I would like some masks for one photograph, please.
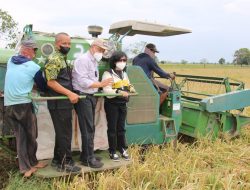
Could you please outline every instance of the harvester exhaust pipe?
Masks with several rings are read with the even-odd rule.
[[[99,36],[102,32],[103,28],[100,26],[94,25],[90,25],[89,27],[88,25],[88,30],[89,34],[91,34],[93,38],[96,37],[94,38],[98,38],[98,34]]]

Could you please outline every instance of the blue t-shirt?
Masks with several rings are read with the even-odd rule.
[[[33,87],[34,83],[34,77],[39,70],[40,70],[40,66],[38,65],[34,62],[30,60],[26,62],[18,64],[13,63],[12,58],[10,58],[7,64],[7,70],[5,78],[4,97],[4,105],[7,106],[26,103],[30,103],[32,99],[28,98],[28,93],[30,93]]]

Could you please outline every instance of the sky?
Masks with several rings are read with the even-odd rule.
[[[142,41],[155,44],[160,52],[158,55],[159,60],[175,61],[179,62],[183,60],[190,62],[199,62],[205,59],[209,62],[217,62],[221,58],[225,58],[226,62],[232,62],[235,51],[241,48],[250,48],[250,0],[87,0],[0,0],[0,9],[8,12],[19,25],[21,31],[26,24],[33,24],[33,30],[47,32],[66,32],[73,36],[77,36],[90,37],[87,31],[87,26],[92,25],[99,25],[103,27],[103,33],[100,37],[106,38],[110,36],[108,33],[109,27],[112,23],[124,20],[134,20],[145,21],[184,28],[192,30],[192,33],[181,35],[166,37],[156,37],[140,35],[124,38],[124,47]]]

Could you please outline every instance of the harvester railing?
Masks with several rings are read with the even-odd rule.
[[[235,89],[238,90],[244,89],[244,83],[235,79],[230,78],[226,77],[225,78],[221,77],[216,77],[202,76],[190,75],[186,75],[176,74],[176,77],[185,78],[178,84],[179,88],[182,88],[185,84],[185,83],[189,81],[193,82],[206,83],[213,84],[217,84],[224,85],[225,87],[226,92],[230,92],[232,91],[232,87],[234,86],[238,87]],[[199,94],[202,95],[206,95],[204,92],[203,94]]]

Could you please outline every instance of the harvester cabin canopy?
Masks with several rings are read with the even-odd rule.
[[[163,36],[161,37],[168,36],[183,34],[190,33],[193,31],[187,29],[176,27],[175,27],[168,25],[163,25],[155,23],[145,22],[141,21],[127,20],[128,21],[123,21],[117,22],[111,25],[109,31],[110,34],[117,34],[124,35],[133,36],[137,34],[155,36]]]

